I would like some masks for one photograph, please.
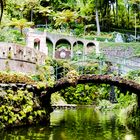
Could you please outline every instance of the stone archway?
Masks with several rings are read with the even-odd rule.
[[[85,52],[84,43],[83,42],[78,40],[79,41],[74,42],[73,47],[73,59],[78,59],[83,57],[81,56],[83,56]]]
[[[86,47],[86,54],[88,55],[96,52],[96,47],[94,43],[93,42],[89,42]]]
[[[56,42],[55,47],[55,58],[66,59],[70,59],[71,57],[71,43],[66,39],[60,39]]]

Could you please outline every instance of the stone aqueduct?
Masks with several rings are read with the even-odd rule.
[[[53,58],[55,58],[56,47],[58,42],[63,40],[68,42],[67,43],[70,45],[70,55],[72,59],[73,56],[73,51],[74,45],[78,42],[82,44],[84,48],[83,49],[83,53],[85,54],[87,53],[87,49],[89,45],[93,47],[93,45],[96,52],[97,53],[99,53],[99,42],[95,40],[88,40],[80,38],[76,38],[73,36],[69,36],[57,34],[50,33],[43,31],[45,32],[36,32],[33,30],[31,28],[27,34],[27,47],[29,47],[34,48],[35,46],[35,42],[39,43],[38,44],[38,46],[36,47],[39,51],[44,52],[47,56],[48,54],[48,48],[46,43],[46,39],[47,39],[52,43],[53,47]]]

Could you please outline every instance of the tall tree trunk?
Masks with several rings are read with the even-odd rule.
[[[0,22],[2,17],[3,11],[3,0],[0,0],[0,11],[1,9],[0,13],[1,11],[0,16]]]
[[[113,9],[114,20],[114,24],[116,21],[116,15],[114,6],[114,2],[112,5]]]
[[[116,23],[118,27],[118,0],[116,0]]]
[[[127,28],[129,29],[130,17],[130,9],[129,4],[127,9],[128,11],[128,27]]]
[[[95,19],[96,17],[96,21],[97,31],[97,35],[100,35],[100,28],[99,19],[97,6],[97,0],[96,0],[95,9],[96,15]]]
[[[31,8],[31,23],[33,20],[33,8]]]

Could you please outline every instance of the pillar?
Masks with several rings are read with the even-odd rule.
[[[34,48],[34,42],[33,29],[29,29],[28,33],[27,34],[27,43],[26,41],[27,47]]]
[[[71,60],[73,57],[73,44],[71,42]]]
[[[96,53],[97,55],[100,54],[99,42],[97,41],[95,42],[96,48]]]
[[[55,49],[56,43],[53,43],[53,60],[55,57]]]

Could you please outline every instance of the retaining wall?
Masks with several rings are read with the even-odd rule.
[[[9,70],[18,72],[29,73],[36,73],[37,64],[38,65],[43,65],[45,64],[45,60],[46,56],[45,53],[39,51],[35,49],[23,46],[17,45],[18,44],[8,43],[0,42],[0,70]]]

